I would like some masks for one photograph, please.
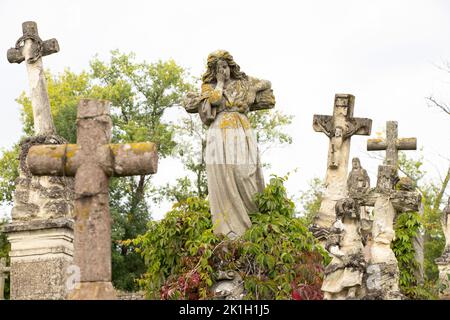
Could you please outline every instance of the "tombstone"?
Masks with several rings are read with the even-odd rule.
[[[155,144],[148,142],[124,144],[109,144],[111,136],[112,121],[109,113],[109,101],[83,99],[79,102],[77,117],[77,144],[45,145],[32,146],[28,152],[27,163],[33,175],[70,176],[75,177],[75,188],[74,264],[75,270],[79,272],[79,279],[73,291],[69,293],[69,299],[115,299],[116,297],[111,281],[111,218],[109,212],[109,176],[119,176],[144,175],[157,172],[157,154]]]
[[[355,96],[348,94],[336,94],[334,102],[333,116],[325,115],[314,115],[313,122],[313,130],[324,133],[330,140],[328,154],[327,168],[325,182],[326,189],[324,193],[318,214],[311,229],[317,238],[322,240],[326,237],[327,231],[335,221],[335,206],[337,201],[347,197],[347,189],[346,187],[350,146],[350,140],[353,135],[371,135],[372,120],[365,118],[353,118],[354,104]]]
[[[16,187],[12,212],[12,222],[4,227],[11,245],[10,258],[10,269],[11,299],[63,299],[66,295],[66,268],[72,263],[73,245],[73,178],[67,177],[36,177],[31,174],[26,163],[26,158],[29,148],[36,144],[56,144],[65,143],[64,139],[55,135],[55,129],[51,115],[43,64],[42,57],[59,51],[59,46],[56,39],[42,41],[39,36],[36,23],[29,21],[22,24],[23,34],[17,41],[15,47],[8,50],[7,55],[9,63],[20,63],[25,61],[30,85],[30,94],[34,119],[34,136],[21,141],[19,176],[15,182]]]
[[[7,278],[10,271],[10,268],[6,266],[6,259],[4,258],[0,258],[0,300],[4,300],[5,298],[4,294],[5,286],[5,281]]]
[[[448,202],[442,213],[442,224],[443,230],[445,237],[446,242],[445,243],[445,247],[443,253],[440,257],[435,260],[439,270],[439,276],[440,282],[444,285],[444,289],[440,294],[442,298],[446,299],[450,299],[450,196]]]
[[[399,275],[398,264],[394,253],[391,248],[391,243],[395,237],[394,222],[397,214],[410,211],[418,211],[421,200],[420,193],[409,190],[412,188],[399,188],[398,168],[398,150],[416,150],[416,138],[397,138],[397,122],[391,121],[387,121],[387,129],[386,140],[378,139],[368,139],[367,151],[380,150],[386,150],[386,157],[383,165],[378,166],[377,187],[370,191],[361,203],[366,206],[374,206],[374,213],[372,231],[373,244],[371,246],[370,251],[369,264],[367,268],[366,283],[368,293],[367,299],[401,299],[402,297],[399,288]]]

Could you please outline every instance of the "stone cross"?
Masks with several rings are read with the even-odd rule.
[[[57,39],[50,39],[43,42],[39,37],[36,23],[32,21],[27,21],[22,24],[23,35],[18,39],[14,48],[10,48],[7,52],[7,58],[10,63],[19,63],[26,61],[27,70],[28,74],[31,91],[31,98],[34,122],[34,130],[36,135],[48,135],[55,134],[55,129],[50,110],[50,105],[47,90],[47,86],[44,73],[43,65],[41,57],[55,53],[59,51],[59,45]]]
[[[335,205],[338,200],[346,197],[346,185],[351,135],[371,135],[372,120],[365,118],[353,118],[354,104],[355,96],[348,94],[335,94],[333,115],[314,115],[313,122],[313,128],[315,131],[325,133],[330,140],[328,154],[327,171],[325,181],[326,189],[315,224],[320,228],[329,228],[335,222]]]
[[[74,264],[80,268],[80,282],[75,289],[69,296],[70,299],[114,299],[115,295],[111,282],[111,221],[109,210],[108,182],[110,176],[125,176],[150,174],[157,172],[157,153],[155,144],[149,142],[124,144],[110,144],[112,123],[109,113],[109,101],[82,99],[79,104],[77,118],[77,144],[53,145],[40,145],[31,147],[27,157],[27,164],[33,175],[75,176],[75,197]]]
[[[401,298],[398,282],[399,282],[399,273],[397,261],[394,253],[391,248],[391,243],[395,237],[394,224],[397,212],[418,211],[421,200],[421,195],[415,191],[412,183],[398,178],[398,174],[397,170],[398,150],[415,150],[416,144],[416,138],[400,139],[397,138],[397,123],[390,120],[387,124],[387,138],[385,141],[378,139],[369,139],[367,145],[367,150],[371,151],[378,150],[387,150],[384,164],[379,166],[378,171],[377,184],[376,188],[370,191],[368,195],[361,200],[361,203],[366,206],[374,206],[374,212],[372,231],[373,242],[370,248],[367,285],[369,293],[380,299],[397,299]]]
[[[11,272],[9,267],[6,267],[6,259],[4,258],[0,258],[0,300],[4,300],[4,293],[5,285],[5,281],[7,277],[7,273]]]
[[[373,151],[386,150],[386,155],[384,163],[385,165],[389,165],[398,166],[398,150],[417,150],[417,142],[416,138],[398,138],[398,123],[395,121],[387,121],[386,126],[386,139],[369,139],[367,145],[367,151]]]

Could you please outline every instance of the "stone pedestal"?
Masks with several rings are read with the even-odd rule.
[[[25,139],[21,144],[19,171],[19,176],[15,182],[16,187],[12,212],[12,222],[3,228],[11,244],[10,259],[10,299],[65,299],[67,294],[66,284],[67,268],[73,262],[73,196],[74,180],[70,177],[34,176],[30,173],[26,159],[29,150],[33,145],[46,144],[57,144],[65,142],[63,138],[51,135],[41,135]]]
[[[8,239],[11,245],[10,258],[10,281],[11,287],[10,298],[15,300],[64,299],[67,294],[67,267],[72,264],[73,248],[73,221],[65,218],[58,219],[40,220],[35,220],[27,222],[14,222],[5,226],[4,230],[8,235]]]

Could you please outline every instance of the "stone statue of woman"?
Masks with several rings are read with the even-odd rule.
[[[184,108],[191,113],[198,113],[205,124],[209,126],[207,133],[207,141],[205,155],[209,197],[210,204],[215,233],[225,235],[233,239],[243,234],[251,225],[249,213],[258,211],[253,199],[256,193],[264,191],[264,182],[256,137],[246,116],[249,111],[273,108],[275,104],[270,82],[250,77],[245,74],[227,51],[221,50],[209,54],[207,61],[207,69],[202,78],[201,95],[189,94],[184,101]]]

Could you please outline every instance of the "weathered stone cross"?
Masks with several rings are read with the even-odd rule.
[[[337,201],[346,197],[347,189],[346,185],[351,135],[371,135],[372,120],[365,118],[353,118],[354,104],[355,96],[348,94],[336,94],[334,104],[333,116],[325,115],[314,115],[313,122],[313,129],[318,132],[323,132],[329,137],[330,141],[328,154],[327,171],[325,181],[326,189],[315,224],[321,228],[329,228],[335,222],[335,206]]]
[[[77,144],[55,145],[40,145],[31,147],[27,157],[27,163],[31,172],[35,175],[75,176],[75,199],[74,264],[80,268],[80,283],[69,296],[70,299],[114,299],[115,295],[111,282],[111,221],[109,210],[108,182],[110,176],[120,176],[143,175],[157,172],[157,155],[156,146],[151,142],[123,144],[110,144],[112,123],[109,113],[109,102],[96,100],[84,99],[79,102],[77,118]]]
[[[391,248],[391,243],[395,237],[394,222],[397,212],[417,211],[419,208],[421,197],[419,193],[415,191],[412,185],[399,182],[397,169],[398,167],[398,150],[416,150],[416,138],[400,139],[397,138],[397,122],[391,121],[387,121],[387,140],[373,139],[369,139],[367,145],[367,150],[371,151],[378,150],[387,150],[384,164],[378,167],[377,187],[369,192],[367,196],[360,200],[362,205],[374,207],[374,217],[372,229],[373,242],[370,247],[369,265],[367,271],[369,275],[367,283],[367,288],[369,292],[374,292],[376,297],[383,299],[397,299],[401,297],[398,286],[399,278],[399,274],[397,262],[395,255]]]
[[[55,129],[50,110],[50,105],[47,90],[47,86],[44,73],[43,65],[41,57],[55,53],[59,51],[59,46],[56,39],[50,39],[43,42],[39,37],[36,23],[32,21],[27,21],[22,24],[23,36],[18,39],[14,48],[10,48],[7,52],[7,58],[10,63],[20,63],[26,60],[26,63],[31,91],[31,98],[34,122],[34,130],[36,135],[48,135],[55,134]]]
[[[6,259],[4,258],[0,258],[0,300],[4,300],[4,293],[5,285],[5,281],[7,277],[7,273],[11,272],[9,267],[6,267]]]
[[[384,163],[386,165],[398,166],[398,151],[403,150],[417,150],[417,142],[416,138],[398,138],[398,123],[395,121],[387,121],[386,126],[386,139],[369,139],[367,145],[367,151],[373,151],[386,150],[386,155]]]

